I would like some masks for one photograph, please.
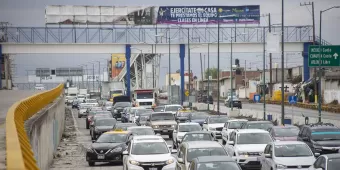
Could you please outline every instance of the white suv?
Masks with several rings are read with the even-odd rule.
[[[173,132],[173,149],[176,149],[186,133],[188,132],[197,131],[201,131],[202,129],[202,127],[198,124],[200,123],[189,122],[187,123],[178,123],[176,127]]]
[[[225,123],[221,133],[222,135],[222,144],[225,145],[226,145],[226,140],[227,142],[230,134],[230,133],[236,129],[240,129],[243,123],[249,121],[245,119],[232,119],[230,120],[229,120]]]
[[[216,137],[221,137],[221,134],[224,124],[230,119],[226,116],[210,116],[204,121],[203,126],[203,130],[206,131],[214,132]]]
[[[155,169],[170,170],[174,170],[176,165],[176,160],[171,154],[171,150],[172,150],[171,146],[168,146],[165,140],[161,136],[151,135],[147,135],[143,136],[134,136],[128,146],[127,150],[123,152],[123,170],[139,170],[146,169],[151,170]]]
[[[231,132],[229,140],[228,140],[226,148],[228,152],[237,162],[242,168],[243,169],[254,169],[252,168],[260,169],[261,167],[260,160],[259,162],[258,157],[263,154],[264,150],[267,145],[268,144],[274,141],[268,131],[257,129],[238,129],[240,130],[235,130]]]

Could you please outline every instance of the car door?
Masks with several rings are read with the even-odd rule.
[[[267,149],[267,154],[269,154],[272,156],[269,158],[265,158],[264,160],[264,164],[266,168],[265,169],[265,170],[269,170],[274,169],[271,167],[275,167],[273,168],[277,167],[275,166],[275,162],[273,160],[273,155],[274,157],[273,150],[273,146],[272,144],[268,144],[269,146]]]
[[[311,169],[315,170],[319,168],[323,169],[324,170],[325,170],[326,166],[326,160],[324,156],[320,156],[309,169]]]
[[[265,148],[264,153],[259,157],[258,158],[258,159],[260,162],[262,166],[261,170],[267,170],[268,168],[267,163],[266,165],[266,161],[265,154],[269,154],[269,149],[271,144],[267,144]]]
[[[177,156],[178,158],[182,158],[183,160],[184,162],[185,160],[184,154],[185,150],[185,149],[184,145],[181,145],[178,151]],[[176,170],[185,170],[185,164],[183,163],[179,163],[177,160],[176,165]]]
[[[236,156],[234,146],[236,141],[235,137],[236,139],[236,132],[234,131],[235,132],[231,132],[230,137],[228,140],[226,145],[225,146],[226,149],[229,155],[233,157]],[[228,144],[228,141],[233,141],[234,143],[234,145],[232,145]]]

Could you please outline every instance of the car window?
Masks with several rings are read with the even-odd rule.
[[[155,109],[154,107],[154,112],[160,112],[164,111],[164,107],[156,107]]]
[[[200,133],[196,134],[186,134],[183,138],[183,142],[190,141],[211,141],[213,137],[212,138],[209,134],[205,133]]]
[[[121,143],[125,142],[127,138],[127,134],[113,134],[105,133],[101,135],[100,136],[97,140],[96,143]]]
[[[226,151],[221,147],[218,147],[214,148],[193,148],[188,150],[186,161],[189,162],[190,162],[194,159],[201,156],[220,156],[227,155]]]
[[[264,152],[265,154],[269,154],[269,149],[271,144],[268,144],[265,148]]]
[[[313,156],[312,152],[311,151],[308,146],[309,145],[303,144],[288,144],[286,145],[276,145],[274,149],[275,157],[298,157]]]
[[[340,162],[340,158],[331,158],[333,159],[328,159],[328,165],[327,170],[337,170],[339,168]]]
[[[220,116],[222,117],[218,116],[215,116],[217,117],[210,117],[209,120],[209,124],[226,123],[229,119],[229,118],[225,116]]]
[[[237,134],[237,144],[267,144],[273,141],[269,133],[241,133]]]

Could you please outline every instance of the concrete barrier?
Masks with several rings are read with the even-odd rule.
[[[62,97],[57,98],[54,102],[43,109],[33,116],[33,117],[26,121],[25,125],[27,133],[37,164],[40,169],[45,170],[49,169],[50,165],[53,161],[54,153],[58,146],[64,130],[65,118],[65,105],[64,96],[60,96]]]

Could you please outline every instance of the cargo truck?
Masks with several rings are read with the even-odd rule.
[[[125,95],[125,86],[123,82],[118,81],[114,81],[112,82],[102,82],[101,85],[101,97],[102,99],[111,100],[112,102],[112,98],[116,96]]]
[[[148,109],[152,109],[152,108],[156,107],[156,94],[154,89],[140,89],[138,90],[134,90],[133,95],[133,102],[134,106],[139,107],[143,107]]]

